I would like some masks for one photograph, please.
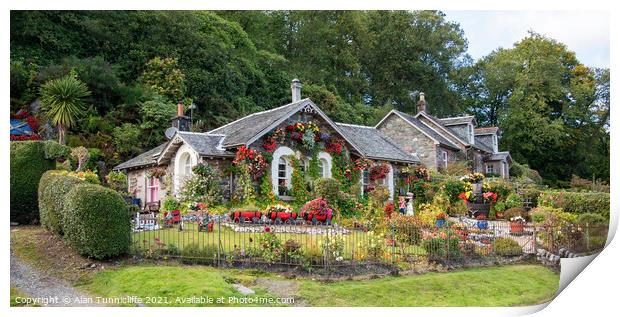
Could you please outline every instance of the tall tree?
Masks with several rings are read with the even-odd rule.
[[[41,104],[46,115],[52,124],[58,127],[60,144],[65,144],[65,135],[67,130],[75,125],[78,118],[83,114],[85,105],[84,98],[90,95],[90,92],[85,84],[78,79],[74,72],[59,79],[52,80],[44,84],[41,88]]]

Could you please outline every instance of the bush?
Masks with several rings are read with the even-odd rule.
[[[394,214],[390,220],[391,225],[395,235],[396,240],[399,244],[410,245],[416,245],[420,242],[422,235],[422,227],[423,225],[417,217],[413,217],[400,214]]]
[[[52,170],[44,173],[39,184],[39,199],[40,221],[42,226],[48,230],[58,234],[63,234],[63,218],[64,214],[63,209],[66,202],[66,194],[76,185],[85,182],[77,178],[59,174],[58,171]]]
[[[323,198],[330,202],[336,202],[340,197],[340,190],[341,186],[340,182],[335,179],[331,178],[320,178],[314,181],[314,187],[315,195]]]
[[[495,239],[493,243],[493,249],[496,255],[505,256],[514,256],[521,255],[523,251],[521,246],[514,240],[510,238],[505,238],[501,237]]]
[[[577,192],[555,191],[547,191],[541,193],[538,199],[538,205],[562,209],[566,212],[578,214],[589,213],[597,213],[609,219],[610,207],[610,193],[594,192]]]
[[[130,223],[127,205],[121,195],[115,191],[98,185],[88,184],[76,184],[66,195],[66,201],[64,210],[63,223],[64,231],[71,245],[81,254],[92,258],[101,259],[117,256],[126,252],[129,248],[131,242]]]
[[[453,260],[457,260],[461,258],[462,254],[459,245],[460,238],[453,230],[440,230],[442,231],[433,232],[431,237],[423,240],[423,246],[427,253],[428,259],[432,261]]]
[[[181,205],[179,201],[178,201],[173,197],[168,196],[164,198],[162,205],[162,210],[165,211],[179,210],[181,209]]]
[[[124,172],[116,171],[110,171],[106,177],[107,183],[109,187],[115,190],[123,193],[127,191],[127,177]]]
[[[532,210],[530,215],[532,220],[536,223],[543,223],[547,225],[554,226],[558,225],[563,226],[573,224],[577,221],[577,215],[571,213],[565,212],[558,208],[548,207],[544,206],[540,206]]]
[[[48,170],[54,169],[56,164],[55,160],[62,157],[68,153],[68,147],[59,144],[53,141],[14,141],[10,143],[10,221],[24,224],[36,222],[39,218],[38,201],[38,188],[40,179],[43,173]]]
[[[443,190],[450,198],[451,203],[453,204],[460,200],[460,198],[458,197],[460,193],[465,191],[466,190],[465,185],[462,181],[458,180],[448,180],[443,182],[442,186]]]
[[[585,213],[578,216],[577,221],[578,224],[587,224],[600,225],[607,224],[610,220],[599,214],[591,213]]]
[[[181,262],[185,264],[195,265],[198,264],[213,264],[217,259],[218,249],[217,245],[207,244],[200,245],[196,243],[192,243],[185,246],[180,252],[181,256]]]

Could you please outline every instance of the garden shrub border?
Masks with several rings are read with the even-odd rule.
[[[610,194],[601,192],[579,192],[557,191],[543,191],[538,198],[538,206],[543,206],[563,209],[566,212],[577,214],[592,213],[600,214],[609,219],[610,209]]]
[[[40,221],[42,226],[46,229],[50,231],[61,235],[64,234],[63,227],[64,208],[66,201],[66,197],[68,193],[75,185],[84,183],[85,181],[71,176],[60,174],[56,170],[52,170],[44,173],[39,183],[39,201]]]

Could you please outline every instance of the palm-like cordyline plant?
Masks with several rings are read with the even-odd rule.
[[[44,111],[52,124],[58,127],[59,133],[59,143],[64,144],[65,138],[66,130],[74,126],[78,117],[83,114],[85,105],[84,98],[90,95],[90,92],[85,84],[78,79],[73,73],[59,79],[51,80],[42,85],[41,90],[41,103]]]

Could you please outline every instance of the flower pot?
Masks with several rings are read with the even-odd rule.
[[[511,221],[510,224],[510,233],[513,234],[522,234],[524,231],[524,223],[521,221]]]
[[[478,229],[482,229],[483,230],[488,228],[488,221],[486,220],[478,220],[476,224],[476,225]]]
[[[436,227],[440,228],[444,226],[446,224],[446,220],[444,219],[437,219],[436,222]]]

